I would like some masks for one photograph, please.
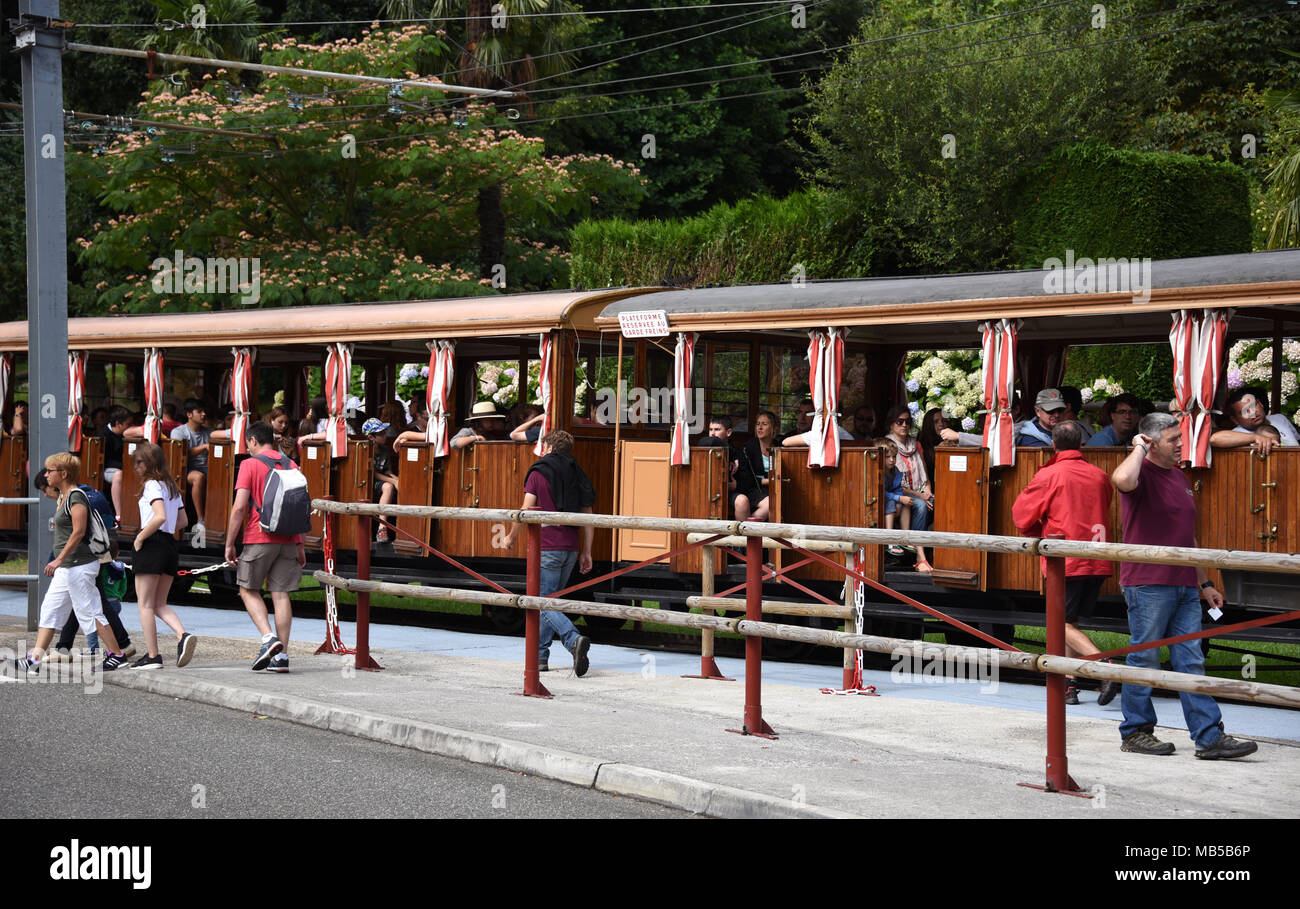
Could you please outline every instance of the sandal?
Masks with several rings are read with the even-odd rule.
[[[904,549],[900,546],[891,544],[886,547],[886,553],[890,556],[897,558],[901,558],[904,553]]]
[[[381,528],[377,531],[376,538],[376,542],[381,544],[389,542],[389,532],[387,528]]]
[[[925,559],[918,559],[915,566],[915,570],[920,573],[930,574],[933,570],[932,566]]]

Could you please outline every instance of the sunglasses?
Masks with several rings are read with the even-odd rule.
[[[904,425],[910,425],[912,421],[908,418],[904,418],[895,421],[893,425],[897,426]]]

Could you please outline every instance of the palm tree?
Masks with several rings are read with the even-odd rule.
[[[1273,249],[1300,245],[1300,87],[1284,91],[1280,90],[1271,91],[1265,96],[1269,106],[1279,113],[1277,145],[1292,146],[1295,150],[1282,158],[1271,170],[1267,178],[1275,197],[1281,202],[1281,208],[1275,213],[1267,245]]]
[[[192,0],[152,0],[158,11],[158,21],[162,23],[170,20],[186,26],[149,33],[138,43],[141,48],[179,55],[256,62],[260,56],[259,43],[267,42],[280,32],[266,29],[254,24],[218,28],[192,27]],[[230,23],[256,23],[261,19],[262,11],[254,0],[204,0],[204,13],[207,24]],[[237,83],[243,73],[234,70],[224,78]]]
[[[448,62],[457,68],[444,75],[446,81],[470,86],[521,91],[526,97],[510,101],[507,106],[521,107],[531,117],[531,105],[526,98],[528,86],[535,81],[567,72],[573,65],[576,56],[567,50],[587,27],[586,20],[569,0],[385,0],[384,13],[388,18],[414,18],[425,13],[431,18],[468,17],[463,23],[448,23],[447,33],[456,51]],[[492,277],[494,266],[505,261],[505,219],[502,203],[502,183],[495,183],[478,191],[478,214],[480,233],[480,276]],[[505,28],[492,27],[492,7],[499,2],[506,12]],[[573,15],[535,16],[539,13],[568,13]]]

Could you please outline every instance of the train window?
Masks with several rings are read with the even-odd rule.
[[[708,395],[707,408],[709,416],[726,414],[732,417],[734,431],[749,432],[750,347],[748,343],[742,344],[710,343],[706,360],[709,370],[707,385]]]
[[[602,356],[593,353],[580,360],[576,366],[574,404],[573,415],[576,421],[590,425],[613,425],[619,377],[619,358],[615,356]],[[626,391],[635,384],[634,355],[625,355],[622,359],[621,380]],[[623,406],[622,423],[629,423],[628,401],[626,392],[623,396]]]
[[[867,357],[865,353],[852,353],[846,352],[842,368],[838,410],[841,416],[840,423],[847,429],[852,430],[853,414],[859,406],[870,402],[867,380],[869,375]]]
[[[799,402],[810,396],[808,363],[805,349],[764,345],[760,350],[758,410],[768,409],[776,413],[784,432],[794,431],[795,416]]]
[[[92,358],[87,366],[84,399],[90,407],[123,405],[132,412],[141,411],[143,407],[139,365],[131,364],[97,362]]]

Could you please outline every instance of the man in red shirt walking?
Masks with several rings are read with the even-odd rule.
[[[1110,479],[1105,472],[1084,460],[1081,451],[1083,433],[1077,421],[1065,421],[1052,428],[1052,439],[1055,455],[1034,477],[1013,504],[1013,519],[1019,531],[1030,536],[1063,535],[1066,539],[1084,541],[1105,541],[1108,515],[1113,494]],[[1097,601],[1102,584],[1112,573],[1112,563],[1102,560],[1066,558],[1066,655],[1082,657],[1100,652],[1091,640],[1078,626],[1079,622],[1090,617]],[[1114,699],[1120,685],[1109,681],[1102,684],[1097,703],[1104,706]],[[1077,683],[1071,677],[1066,693],[1066,704],[1079,704]],[[1046,575],[1046,558],[1042,567]]]
[[[240,466],[235,486],[236,496],[227,527],[225,557],[228,562],[238,562],[237,578],[241,597],[247,611],[262,637],[261,649],[252,665],[253,670],[288,671],[287,647],[292,620],[290,594],[298,589],[306,559],[302,535],[280,535],[268,533],[260,525],[259,517],[267,476],[272,468],[258,456],[281,460],[283,466],[298,467],[275,447],[274,431],[268,423],[258,421],[249,426],[246,435],[249,456]],[[261,592],[264,583],[268,585],[275,611],[276,631],[272,632]],[[243,539],[243,553],[236,557],[236,542]]]

